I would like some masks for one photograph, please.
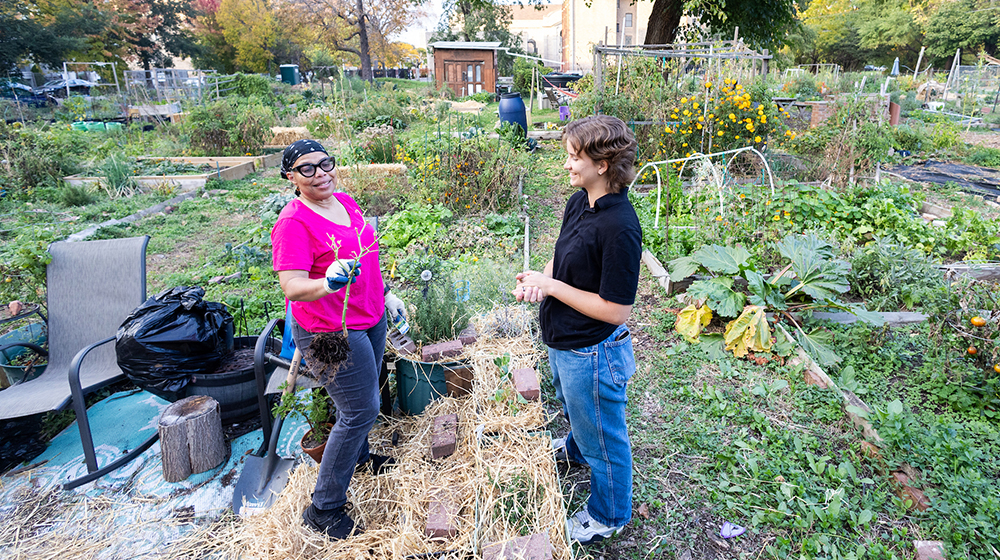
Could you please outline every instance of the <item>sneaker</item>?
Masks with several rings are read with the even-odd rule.
[[[552,445],[554,453],[554,457],[556,462],[566,463],[572,466],[588,466],[583,463],[578,462],[569,458],[566,446],[567,438],[562,437],[560,438],[556,438],[552,440]]]
[[[370,453],[368,459],[357,464],[356,472],[365,469],[375,475],[379,475],[384,473],[395,466],[396,462],[394,458],[386,456]]]
[[[625,527],[611,527],[603,524],[591,517],[586,507],[571,517],[567,521],[567,536],[569,540],[576,541],[582,545],[587,545],[605,540],[619,534]]]
[[[303,518],[306,525],[312,529],[320,533],[324,533],[327,537],[333,540],[339,540],[347,538],[355,528],[355,523],[347,513],[345,507],[341,507],[327,510],[318,509],[315,505],[311,504],[303,514]]]

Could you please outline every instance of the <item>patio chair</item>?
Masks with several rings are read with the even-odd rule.
[[[154,435],[141,445],[99,469],[86,409],[85,396],[126,377],[118,366],[114,345],[108,343],[114,341],[119,327],[130,312],[146,299],[145,254],[149,236],[134,238],[76,242],[56,242],[48,248],[53,260],[47,265],[48,366],[38,378],[0,391],[0,420],[62,410],[72,405],[80,432],[88,474],[65,484],[64,489],[71,489],[96,479],[128,463],[152,445],[158,436]]]

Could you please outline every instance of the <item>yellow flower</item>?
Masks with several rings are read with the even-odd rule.
[[[722,132],[721,130],[717,132],[717,136],[719,136],[719,137],[723,136],[723,130]]]
[[[710,82],[706,82],[705,86],[707,89],[711,89],[712,85],[713,84],[709,81]]]
[[[686,142],[682,144],[682,147],[686,147],[688,146],[688,142],[687,144]]]
[[[754,140],[756,143],[760,143],[762,140],[763,139],[759,136],[756,136]]]
[[[777,215],[776,215],[771,219],[774,221],[779,221],[780,219],[781,218]]]
[[[697,122],[704,122],[704,118],[703,116],[699,116],[697,120],[699,121]]]
[[[745,199],[746,195],[743,193],[741,193],[739,197],[742,199]]]
[[[771,203],[771,201],[770,200],[766,200],[765,205],[770,205]]]
[[[696,125],[697,129],[700,130],[704,127],[700,123]]]
[[[687,98],[686,97],[682,97],[679,102],[683,104],[687,102]]]
[[[693,109],[697,110],[699,107],[699,103],[695,102],[693,104]]]
[[[740,138],[740,136],[739,135],[735,135],[735,139],[739,140]]]
[[[719,215],[715,217],[715,221],[722,221],[723,217],[720,215]]]

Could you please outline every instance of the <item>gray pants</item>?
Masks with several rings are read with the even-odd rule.
[[[325,386],[336,407],[336,420],[324,452],[312,501],[318,509],[331,509],[341,507],[347,503],[346,493],[357,464],[369,458],[368,435],[377,418],[380,408],[379,376],[386,343],[386,320],[384,314],[382,319],[374,326],[366,330],[348,330],[350,352],[349,365],[335,375],[334,380]],[[306,349],[315,336],[293,322],[292,332],[297,348]]]

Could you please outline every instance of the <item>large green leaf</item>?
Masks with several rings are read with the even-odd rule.
[[[796,337],[803,349],[821,366],[830,366],[840,362],[841,358],[830,348],[831,338],[827,331],[820,329],[816,329],[807,334],[800,328],[796,328]]]
[[[692,254],[692,258],[697,261],[703,266],[712,272],[720,274],[733,275],[738,274],[746,264],[750,257],[749,252],[741,246],[730,247],[715,245],[708,245],[701,248]]]
[[[770,325],[768,325],[764,308],[759,306],[747,305],[738,318],[730,322],[726,327],[724,338],[726,344],[725,349],[733,351],[735,357],[745,357],[749,351],[760,352],[770,351],[771,345]]]
[[[726,357],[724,346],[725,342],[722,333],[714,333],[712,334],[703,334],[700,338],[701,341],[699,345],[705,353],[709,360],[717,362],[725,359]]]
[[[688,342],[695,343],[699,342],[699,336],[703,328],[711,322],[712,316],[712,310],[706,305],[697,308],[695,305],[690,305],[679,312],[675,324],[675,330],[683,336]]]
[[[847,278],[850,267],[845,261],[835,259],[833,246],[813,235],[790,234],[775,245],[780,254],[791,261],[792,270],[795,274],[790,293],[800,291],[818,300],[833,298],[840,294],[848,291],[850,287]]]
[[[778,286],[771,284],[764,279],[763,275],[754,270],[745,270],[744,275],[748,282],[748,288],[750,293],[749,302],[751,304],[769,308],[773,310],[782,310],[787,309],[787,305],[785,301],[784,295],[780,290]]]
[[[671,280],[676,282],[693,275],[701,268],[699,263],[693,257],[687,256],[671,260],[668,264],[669,272]]]
[[[732,277],[720,277],[707,280],[701,280],[693,282],[687,291],[688,295],[700,300],[705,300],[706,304],[719,315],[725,317],[736,317],[745,304],[746,298],[745,294],[732,290],[733,281]]]

